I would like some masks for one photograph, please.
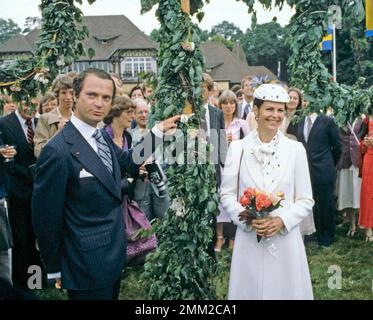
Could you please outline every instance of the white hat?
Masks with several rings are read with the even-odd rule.
[[[290,98],[287,92],[281,85],[275,84],[263,84],[256,88],[253,94],[254,98],[269,101],[284,103],[288,103],[290,100]]]

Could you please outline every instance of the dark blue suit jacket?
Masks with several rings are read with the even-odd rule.
[[[20,123],[15,112],[14,112],[0,119],[0,144],[16,145],[17,153],[13,162],[4,163],[2,160],[3,159],[0,155],[1,170],[5,170],[6,176],[2,175],[2,182],[5,183],[5,188],[9,196],[22,201],[26,202],[30,201],[32,192],[32,175],[29,166],[35,163],[36,159],[34,155],[34,151],[32,146],[28,144],[27,140]],[[35,126],[38,120],[34,118],[34,119]]]
[[[97,154],[70,121],[62,131],[49,141],[42,151],[37,163],[32,204],[33,214],[33,225],[40,249],[41,254],[48,273],[62,272],[62,284],[64,288],[74,290],[98,289],[110,286],[121,277],[126,257],[126,245],[120,183],[121,179],[121,172],[135,173],[140,165],[132,161],[133,153],[138,151],[123,152],[120,148],[116,148],[104,130],[103,135],[110,147],[113,160],[113,174],[109,173]],[[92,177],[79,177],[82,169],[92,174]],[[151,154],[151,150],[145,150]]]
[[[336,166],[341,154],[341,146],[338,128],[331,117],[323,115],[318,115],[313,125],[307,142],[305,142],[304,133],[304,120],[298,123],[297,136],[298,141],[302,142],[307,152],[309,164],[311,180],[313,184],[325,184],[334,183],[336,178]]]

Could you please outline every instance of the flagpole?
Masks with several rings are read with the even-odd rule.
[[[334,22],[332,26],[333,36],[333,45],[332,47],[333,51],[332,55],[333,73],[333,78],[335,82],[337,82],[337,78],[336,61],[336,31],[335,24]]]

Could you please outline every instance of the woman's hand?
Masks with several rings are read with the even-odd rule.
[[[364,145],[367,147],[373,147],[373,136],[366,136],[364,139]]]
[[[247,226],[248,224],[248,226],[252,224],[253,218],[249,213],[249,212],[245,210],[243,211],[239,214],[239,221],[243,221]]]
[[[277,216],[275,217],[271,217],[263,219],[254,219],[252,222],[252,226],[256,231],[259,236],[271,237],[281,230],[284,226],[284,224],[281,218]]]

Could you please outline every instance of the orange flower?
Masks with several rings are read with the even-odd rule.
[[[257,211],[261,211],[264,208],[266,208],[270,207],[272,203],[269,198],[266,194],[258,194],[256,197],[256,207]]]
[[[245,207],[250,204],[251,200],[250,202],[250,198],[244,195],[240,198],[240,204],[244,207]]]
[[[254,188],[247,188],[244,192],[244,194],[245,196],[250,198],[255,197],[256,193]]]

